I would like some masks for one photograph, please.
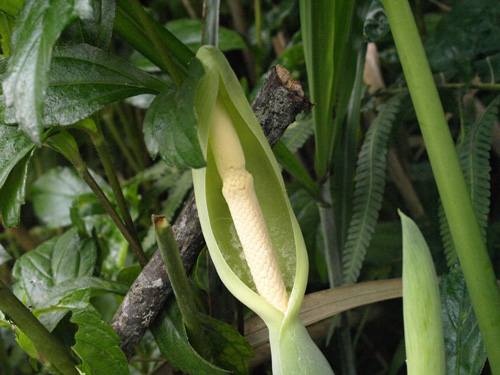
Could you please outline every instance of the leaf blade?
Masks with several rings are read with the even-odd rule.
[[[53,47],[65,27],[78,18],[90,18],[92,9],[89,2],[85,0],[66,1],[62,0],[28,0],[24,4],[17,18],[12,38],[13,52],[8,64],[6,77],[2,84],[7,105],[14,107],[15,117],[21,128],[35,143],[41,144],[43,125],[42,115],[43,111],[45,94],[48,84],[48,74]]]

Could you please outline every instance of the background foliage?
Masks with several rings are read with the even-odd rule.
[[[187,65],[202,41],[202,0],[151,0],[142,3],[159,40],[171,57],[162,53],[130,1],[89,0],[7,0],[0,5],[1,50],[0,141],[0,277],[54,335],[80,359],[80,370],[96,374],[167,374],[167,357],[176,370],[227,373],[199,357],[189,345],[176,304],[170,301],[161,327],[144,337],[133,360],[128,364],[109,322],[140,269],[136,254],[142,248],[148,257],[157,249],[150,214],[164,214],[172,223],[192,191],[190,167],[202,167],[192,107],[194,89],[201,74],[196,64]],[[429,163],[380,0],[353,2],[352,32],[344,32],[347,45],[338,87],[351,87],[336,94],[338,123],[342,130],[332,161],[332,179],[328,191],[335,211],[336,245],[343,253],[344,284],[401,277],[401,233],[397,207],[415,218],[429,245],[439,275],[448,273],[456,258]],[[422,2],[411,2],[485,239],[496,272],[500,267],[500,198],[498,194],[500,149],[500,126],[498,120],[500,77],[500,3],[495,0],[451,0]],[[226,1],[221,2],[219,41],[250,100],[255,97],[266,72],[276,63],[285,66],[310,95],[297,0]],[[311,114],[303,114],[289,127],[274,152],[283,166],[290,199],[304,234],[310,258],[309,294],[330,287],[326,258],[325,232],[321,230],[321,175],[315,167],[314,127]],[[348,311],[357,373],[405,374],[401,301],[393,300]],[[269,357],[249,362],[253,350],[230,325],[249,315],[240,309],[222,309],[231,298],[213,277],[203,251],[191,276],[202,312],[218,320],[206,318],[205,324],[217,343],[216,364],[237,373],[270,373]],[[455,267],[441,284],[445,326],[448,373],[488,374],[484,351],[459,269]],[[0,374],[43,374],[49,371],[30,339],[0,313]],[[340,353],[335,349],[330,320],[318,323],[315,335],[337,374],[342,374]],[[177,352],[156,337],[166,335]],[[120,181],[123,198],[116,190],[113,177]],[[114,211],[122,228],[109,212]]]

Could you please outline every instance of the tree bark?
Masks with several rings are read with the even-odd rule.
[[[121,347],[129,360],[132,356],[138,344],[164,304],[168,297],[172,295],[172,289],[159,250],[157,250],[134,282],[112,320],[111,325],[122,340]],[[304,95],[300,83],[293,80],[286,69],[278,65],[272,68],[252,104],[253,109],[271,147],[275,145],[285,130],[294,120],[299,113],[311,110],[312,104]],[[202,233],[194,198],[191,198],[187,203],[172,227],[177,241],[184,267],[188,272],[205,244]]]

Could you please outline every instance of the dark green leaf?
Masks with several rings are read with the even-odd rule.
[[[360,272],[368,246],[374,232],[382,202],[385,185],[387,149],[389,145],[389,135],[395,122],[400,103],[399,97],[394,97],[386,103],[380,105],[377,117],[370,126],[364,140],[358,159],[356,172],[353,205],[353,212],[349,227],[343,255],[343,264],[344,282],[349,285],[356,282]]]
[[[73,279],[70,279],[59,283],[52,288],[48,293],[47,299],[44,304],[47,306],[55,305],[63,298],[79,290],[88,289],[92,297],[97,295],[111,293],[123,296],[128,292],[128,286],[125,284],[120,282],[104,280],[96,277],[88,276],[84,276]]]
[[[183,169],[204,167],[205,163],[198,139],[196,126],[197,121],[194,109],[194,98],[199,81],[205,72],[197,59],[193,59],[190,64],[189,76],[184,82],[180,90],[176,91],[169,90],[162,93],[153,101],[145,117],[143,128],[146,146],[150,154],[153,158],[159,154],[166,163]]]
[[[464,0],[454,4],[449,13],[445,14],[433,32],[425,38],[425,46],[430,65],[436,71],[444,71],[451,70],[460,71],[465,79],[471,79],[473,75],[471,64],[476,58],[482,58],[500,52],[500,28],[497,23],[500,15],[500,3],[495,0]]]
[[[0,187],[3,186],[8,176],[16,164],[22,160],[30,151],[34,149],[35,145],[27,136],[20,132],[15,127],[7,126],[0,124]]]
[[[488,217],[490,209],[490,175],[491,167],[489,162],[493,127],[498,118],[498,107],[500,103],[500,95],[492,101],[481,115],[476,120],[472,126],[464,126],[462,130],[465,134],[460,138],[464,140],[459,149],[458,154],[460,163],[470,195],[484,241],[486,242],[486,231],[488,224]],[[443,207],[440,205],[439,212],[440,228],[449,267],[455,263],[457,256],[455,248]]]
[[[189,343],[187,333],[177,304],[174,300],[155,320],[151,327],[151,329],[162,355],[175,367],[189,373],[201,375],[218,375],[227,374],[228,372],[217,367],[208,362],[204,359],[193,349]]]
[[[367,14],[364,26],[364,32],[366,36],[366,42],[375,42],[380,39],[384,36],[389,32],[389,25],[385,11],[381,0],[373,1]]]
[[[7,105],[14,107],[16,121],[24,132],[35,142],[40,144],[43,130],[43,113],[45,94],[48,84],[48,74],[53,46],[54,46],[62,31],[73,21],[78,18],[92,18],[92,9],[90,3],[84,0],[26,0],[17,18],[12,38],[13,52],[9,60],[7,75],[2,84]]]
[[[93,19],[80,20],[71,25],[63,34],[64,39],[71,44],[85,43],[99,48],[104,50],[108,49],[113,29],[113,24],[115,12],[115,0],[90,0],[93,7]]]
[[[0,265],[1,265],[11,260],[12,258],[9,253],[5,250],[1,244],[0,245]]]
[[[215,362],[221,367],[228,370],[237,375],[244,375],[248,374],[248,360],[254,357],[254,352],[251,346],[239,332],[230,325],[219,320],[214,319],[204,314],[198,314],[202,319],[203,327],[206,335],[212,347],[212,352]]]
[[[96,111],[116,101],[136,95],[147,93],[155,94],[168,88],[167,84],[155,78],[112,54],[88,45],[79,45],[55,48],[49,76],[50,80],[45,101],[45,107],[43,119],[44,124],[54,124],[65,125],[72,124],[90,115]],[[14,115],[6,116],[6,123],[15,123]]]
[[[48,171],[33,184],[32,189],[32,198],[36,215],[47,224],[49,228],[55,228],[71,224],[70,211],[73,201],[79,194],[91,193],[91,190],[85,183],[74,169],[66,167],[58,167]]]
[[[97,252],[95,242],[90,238],[81,240],[76,230],[72,229],[63,234],[53,238],[45,242],[34,250],[25,254],[16,262],[13,272],[14,278],[17,280],[22,291],[26,293],[29,303],[36,308],[40,308],[47,307],[48,298],[53,287],[63,282],[81,277],[92,275],[97,258]]]
[[[27,166],[35,145],[24,133],[20,132],[14,127],[7,126],[0,124],[0,195],[2,198],[0,201],[0,216],[7,227],[15,226],[19,224],[19,219],[20,207],[24,202],[25,189]]]
[[[25,202],[25,195],[28,166],[30,160],[33,152],[30,152],[15,165],[4,184],[0,189],[0,197],[2,197],[0,201],[0,216],[3,221],[3,226],[10,227],[18,226],[20,222],[20,215],[21,207]]]
[[[87,290],[79,290],[61,301],[61,307],[66,307],[72,310],[71,322],[78,324],[78,330],[75,336],[76,343],[72,348],[82,360],[81,364],[77,366],[82,373],[91,374],[123,375],[130,374],[128,367],[127,360],[119,345],[121,341],[117,334],[108,324],[103,321],[101,316],[97,311],[90,303],[91,292]]]
[[[443,326],[445,338],[446,366],[446,374],[473,375],[480,374],[486,359],[486,352],[482,342],[482,338],[472,306],[463,275],[459,267],[455,266],[448,275],[444,276],[440,283],[441,304],[443,317]]]

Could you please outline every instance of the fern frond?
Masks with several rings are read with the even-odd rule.
[[[284,133],[281,139],[282,141],[292,153],[294,153],[303,146],[310,136],[312,136],[314,132],[314,125],[311,116],[303,116],[302,118],[290,125]]]
[[[343,279],[345,285],[355,283],[359,275],[367,249],[370,243],[375,228],[382,202],[385,185],[386,169],[386,157],[390,133],[400,106],[400,97],[394,97],[386,103],[380,106],[378,115],[368,130],[358,157],[353,204],[353,212],[343,253]]]
[[[462,131],[466,132],[462,146],[459,151],[459,159],[469,191],[470,195],[483,238],[486,242],[486,233],[487,223],[490,205],[490,174],[491,168],[489,163],[491,143],[491,135],[493,126],[498,117],[498,106],[500,102],[500,96],[497,96],[481,115],[478,117],[473,125],[469,127],[463,127]],[[446,219],[442,205],[440,205],[439,212],[440,229],[448,265],[450,266],[454,264],[457,257],[447,220]]]

